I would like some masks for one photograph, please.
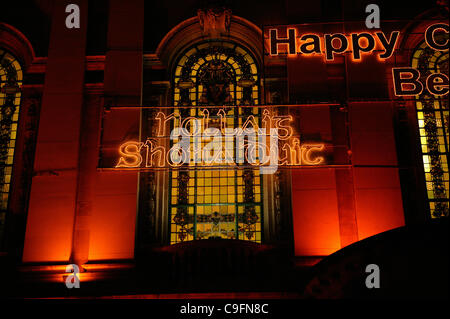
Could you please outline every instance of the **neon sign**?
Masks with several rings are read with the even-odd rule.
[[[224,108],[220,108],[211,119],[209,110],[205,108],[201,110],[202,117],[189,116],[184,118],[178,113],[167,114],[163,112],[158,112],[155,118],[157,122],[156,135],[148,138],[144,141],[129,140],[121,144],[118,150],[119,158],[114,168],[138,169],[143,168],[176,168],[184,165],[190,168],[215,168],[235,166],[250,166],[260,167],[261,174],[272,174],[277,171],[279,166],[289,166],[322,165],[326,163],[324,154],[325,144],[321,143],[303,143],[298,136],[294,136],[294,128],[290,125],[294,118],[290,115],[276,115],[267,109],[263,109],[261,118],[251,115],[243,119],[240,127],[227,127],[226,112]],[[167,147],[169,139],[171,146]]]
[[[439,72],[430,74],[423,83],[420,81],[421,75],[420,70],[410,67],[397,67],[392,69],[393,82],[394,86],[394,94],[397,96],[413,96],[421,94],[425,88],[430,93],[436,96],[444,96],[448,94],[449,90],[449,79],[448,75]],[[439,51],[448,51],[449,42],[448,37],[445,43],[439,43],[436,39],[436,31],[441,30],[448,34],[449,32],[449,24],[438,23],[428,27],[425,33],[425,42],[430,48]]]
[[[394,31],[387,37],[384,32],[377,32],[374,34],[366,32],[352,33],[348,36],[341,33],[327,34],[323,34],[323,40],[318,34],[305,34],[297,36],[297,28],[287,28],[287,38],[279,38],[277,29],[269,29],[269,36],[270,56],[277,56],[280,46],[286,46],[286,51],[290,56],[300,54],[308,56],[315,55],[324,55],[326,61],[333,61],[335,54],[339,54],[347,52],[351,53],[353,61],[360,61],[363,54],[368,54],[375,50],[377,46],[383,51],[378,54],[379,60],[385,60],[391,57],[395,49],[400,33],[399,31]]]
[[[291,26],[286,28],[286,37],[280,37],[278,33],[280,28],[276,29],[269,29],[268,34],[269,56],[272,57],[278,56],[280,51],[292,57],[299,54],[303,57],[316,56],[323,56],[325,61],[329,62],[334,60],[337,54],[349,53],[350,57],[353,62],[360,62],[364,55],[377,52],[377,57],[379,61],[384,61],[392,57],[399,41],[400,31],[393,31],[388,35],[381,31],[373,33],[367,32],[355,32],[345,35],[341,33],[325,34],[321,36],[313,33],[303,34],[299,34],[299,28]],[[441,73],[433,73],[428,76],[427,79],[421,80],[421,74],[419,70],[411,67],[393,67],[392,72],[394,94],[399,97],[408,96],[415,96],[421,94],[425,89],[431,94],[437,96],[444,96],[448,94],[449,90],[449,78],[447,74]],[[448,51],[448,36],[444,42],[438,40],[438,31],[448,35],[449,31],[449,25],[445,23],[436,23],[428,27],[425,32],[424,37],[426,44],[432,49],[438,51]]]

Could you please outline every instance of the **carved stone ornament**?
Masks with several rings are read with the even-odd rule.
[[[202,27],[204,36],[210,36],[214,38],[224,34],[228,33],[230,28],[231,22],[231,17],[232,13],[230,9],[225,8],[218,8],[198,9],[197,13],[200,25]]]

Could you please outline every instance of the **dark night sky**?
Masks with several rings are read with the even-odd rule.
[[[365,20],[365,6],[370,3],[375,3],[380,6],[381,20],[404,19],[412,19],[429,8],[436,6],[436,1],[387,0],[383,1],[333,0],[302,1],[294,0],[275,1],[271,0],[231,0],[225,1],[181,0],[150,1],[145,0],[145,37],[144,48],[146,52],[154,52],[159,42],[168,31],[182,21],[196,15],[197,9],[211,3],[224,3],[233,10],[233,14],[243,17],[260,26],[264,24],[294,24],[327,21],[350,20]],[[52,8],[50,0],[17,0],[3,2],[0,13],[0,21],[10,24],[20,30],[31,41],[37,56],[47,56],[51,20],[50,15]],[[90,0],[89,5],[89,19],[87,55],[105,54],[106,46],[107,22],[107,0]]]

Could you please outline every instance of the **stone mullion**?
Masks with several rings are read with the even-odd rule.
[[[190,177],[189,175],[189,171],[185,169],[181,170],[178,171],[178,175],[177,179],[178,183],[177,212],[173,219],[176,225],[180,226],[182,231],[178,233],[179,240],[183,242],[186,238],[189,231],[186,227],[191,221],[191,217],[189,216],[188,207],[189,199],[188,186]],[[183,119],[189,116],[189,109],[185,108],[180,110],[180,114]],[[186,164],[181,165],[186,167]]]

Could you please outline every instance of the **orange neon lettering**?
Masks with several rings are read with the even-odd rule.
[[[121,145],[119,149],[119,153],[121,156],[118,163],[115,167],[118,168],[120,167],[129,168],[139,167],[141,164],[143,159],[140,153],[143,143],[134,141],[130,141]]]
[[[303,144],[301,147],[302,159],[302,163],[306,164],[307,165],[316,165],[320,164],[324,162],[324,158],[321,156],[317,156],[313,157],[313,152],[319,152],[323,150],[324,148],[324,144]]]
[[[144,145],[146,148],[146,167],[151,167],[155,166],[158,167],[162,167],[164,166],[166,161],[165,156],[166,155],[165,148],[162,146],[158,146],[154,145],[154,141],[147,139],[147,140]],[[153,165],[156,163],[155,158],[156,156],[158,159],[157,165]]]
[[[174,127],[169,138],[175,142],[169,150],[154,138],[147,138],[145,143],[136,141],[128,141],[120,145],[118,152],[120,156],[116,168],[140,168],[142,164],[144,168],[174,167],[195,162],[203,165],[224,164],[235,165],[239,163],[246,163],[254,166],[275,165],[290,165],[294,166],[305,165],[317,165],[325,162],[324,157],[316,154],[324,149],[324,144],[301,144],[299,137],[293,137],[294,131],[290,124],[293,120],[292,115],[274,115],[268,110],[263,111],[262,128],[258,128],[258,122],[254,115],[249,115],[240,128],[226,128],[226,112],[222,109],[217,112],[218,117],[221,118],[220,128],[208,127],[209,110],[203,109],[203,119],[190,116],[183,119],[177,114],[173,113],[169,115],[159,112],[155,118],[159,121],[157,138],[168,138],[166,128],[170,126],[168,121],[174,121]],[[444,82],[435,83],[436,87]],[[279,141],[285,141],[279,146]],[[145,148],[145,154],[142,153]]]

